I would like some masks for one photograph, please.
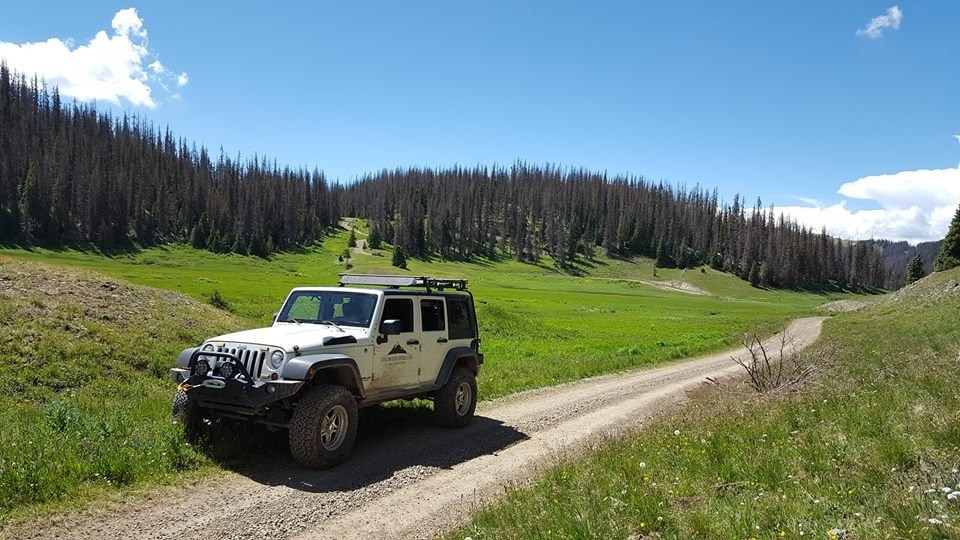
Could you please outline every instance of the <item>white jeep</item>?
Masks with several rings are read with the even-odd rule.
[[[292,290],[270,327],[238,332],[211,338],[197,347],[182,351],[170,375],[179,386],[173,402],[173,414],[191,440],[199,439],[208,419],[219,416],[266,424],[269,428],[288,430],[291,453],[304,466],[326,468],[346,460],[358,431],[358,408],[396,399],[432,398],[437,419],[446,426],[463,427],[471,422],[477,402],[476,376],[483,361],[472,294],[467,291],[466,280],[400,276],[342,274],[339,287],[303,287]]]

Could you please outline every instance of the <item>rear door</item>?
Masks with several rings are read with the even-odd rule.
[[[400,388],[419,385],[419,367],[421,355],[420,349],[419,310],[415,297],[388,296],[384,301],[383,313],[377,327],[385,320],[397,319],[401,321],[401,334],[387,336],[386,342],[375,345],[374,362],[373,387],[379,389]]]
[[[425,383],[431,383],[436,380],[446,354],[449,349],[449,343],[447,331],[446,309],[444,297],[420,297],[419,302],[419,307],[421,326],[421,361],[420,382]]]

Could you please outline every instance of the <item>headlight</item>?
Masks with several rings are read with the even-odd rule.
[[[276,351],[271,355],[270,362],[273,369],[278,369],[282,366],[285,356],[282,351]]]
[[[213,351],[214,349],[214,345],[210,343],[207,344],[202,347],[203,352],[204,351]]]

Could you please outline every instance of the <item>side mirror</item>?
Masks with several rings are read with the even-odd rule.
[[[384,320],[380,325],[379,330],[380,334],[385,335],[396,335],[400,334],[402,329],[400,320],[392,319],[388,320]]]

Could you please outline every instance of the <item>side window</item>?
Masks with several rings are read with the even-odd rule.
[[[469,306],[466,300],[457,300],[449,299],[447,303],[449,311],[448,317],[449,321],[449,339],[469,339],[475,337],[473,334],[473,325],[470,314]]]
[[[422,332],[428,332],[443,331],[446,327],[445,323],[444,300],[422,299],[420,303],[422,327]]]
[[[387,299],[384,306],[382,321],[394,319],[401,321],[401,332],[414,332],[414,322],[413,299]]]

